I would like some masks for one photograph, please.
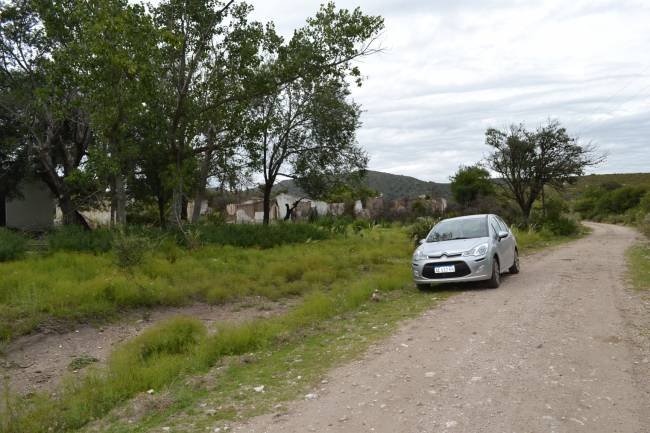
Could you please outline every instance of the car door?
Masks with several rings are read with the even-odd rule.
[[[500,261],[500,270],[503,271],[506,263],[508,263],[507,253],[504,242],[500,241],[498,235],[501,230],[497,221],[493,216],[489,216],[489,222],[493,238]]]
[[[508,237],[501,240],[504,248],[504,257],[506,261],[505,265],[509,268],[514,262],[515,246],[515,240],[513,235],[511,231],[505,223],[500,217],[496,216],[495,215],[495,219],[501,230],[508,233]]]

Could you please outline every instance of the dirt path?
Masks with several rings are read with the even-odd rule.
[[[349,432],[422,433],[427,432],[552,433],[577,432],[600,433],[650,433],[650,301],[626,290],[624,250],[636,239],[636,233],[628,228],[592,223],[593,233],[585,239],[525,258],[521,275],[505,278],[499,290],[468,290],[403,326],[397,334],[368,352],[364,359],[332,371],[322,387],[311,391],[318,396],[289,404],[288,413],[260,416],[243,425],[233,426],[239,432]]]
[[[80,325],[73,332],[57,333],[39,333],[19,338],[8,347],[0,358],[0,386],[3,376],[7,378],[11,390],[23,394],[36,391],[51,390],[59,383],[64,375],[78,373],[72,369],[71,363],[82,358],[96,360],[97,365],[103,365],[117,344],[136,336],[155,323],[177,316],[185,316],[197,318],[205,323],[208,330],[212,330],[215,324],[225,322],[239,322],[255,318],[266,317],[284,312],[296,301],[291,299],[280,302],[273,302],[259,298],[253,298],[245,301],[222,305],[193,304],[189,306],[173,308],[161,308],[128,313],[120,321],[102,326]]]

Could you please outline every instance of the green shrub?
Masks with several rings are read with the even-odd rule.
[[[129,268],[141,264],[144,259],[145,254],[149,247],[149,239],[141,236],[120,233],[115,236],[114,237],[112,245],[115,253],[118,266],[122,268]]]
[[[639,224],[639,228],[640,230],[645,236],[650,237],[650,213],[643,218]]]
[[[639,210],[643,212],[645,214],[650,214],[650,191],[649,191],[640,199],[639,206]]]
[[[155,357],[167,354],[179,354],[186,353],[198,343],[206,334],[205,326],[199,320],[190,318],[178,317],[160,323],[151,327],[139,336],[131,340],[122,347],[114,356],[112,362],[121,357],[127,358],[135,364],[147,361]]]
[[[0,262],[19,259],[23,257],[26,250],[27,244],[26,238],[21,235],[4,228],[0,228]]]
[[[572,236],[580,233],[580,224],[574,219],[563,216],[560,216],[555,218],[545,221],[542,227],[550,231],[553,235],[560,236]]]
[[[639,206],[642,208],[646,207],[650,208],[650,198],[645,198],[649,195],[646,188],[642,186],[628,186],[611,189],[593,186],[586,189],[576,201],[573,209],[585,218],[600,221],[611,221],[611,216],[616,215],[622,215]],[[621,218],[616,218],[616,222],[623,222]]]
[[[159,245],[158,250],[165,258],[171,264],[175,263],[178,259],[182,252],[177,243],[175,239],[163,239]]]
[[[48,242],[50,250],[55,251],[72,251],[97,253],[106,252],[111,249],[113,235],[109,229],[103,229],[87,230],[80,226],[74,225],[64,226],[57,229],[48,236]]]
[[[354,218],[347,216],[337,216],[327,215],[316,219],[315,224],[321,227],[334,234],[341,235],[345,235],[347,232],[348,226],[354,222]]]
[[[330,237],[329,233],[317,225],[302,223],[277,223],[269,225],[247,224],[203,225],[197,227],[201,242],[205,244],[222,245],[229,245],[243,247],[252,247],[269,248],[285,244],[299,243],[316,240],[323,240]]]
[[[372,229],[373,225],[372,221],[368,220],[360,219],[356,219],[352,224],[352,229],[355,234],[359,234],[365,230],[369,230]]]
[[[599,199],[596,205],[596,213],[601,215],[612,214],[622,214],[639,204],[646,191],[644,187],[628,186],[608,192]]]
[[[226,217],[223,213],[216,210],[213,211],[206,214],[206,219],[209,224],[218,225],[222,225],[226,224]]]
[[[414,222],[408,229],[408,234],[409,238],[413,240],[416,245],[420,240],[425,238],[431,230],[435,224],[439,221],[439,218],[426,217],[416,218],[415,224]]]

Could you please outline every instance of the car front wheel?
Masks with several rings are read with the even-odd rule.
[[[512,274],[518,274],[520,271],[520,264],[517,250],[515,250],[514,255],[514,260],[513,264],[509,269],[509,273]]]
[[[492,273],[491,277],[488,281],[488,287],[491,288],[495,289],[499,287],[500,285],[500,266],[497,258],[495,257],[493,260]]]

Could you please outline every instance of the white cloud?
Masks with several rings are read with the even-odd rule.
[[[514,122],[534,127],[550,118],[557,118],[573,133],[609,152],[608,162],[595,169],[599,172],[647,171],[650,166],[650,40],[650,2],[617,0],[543,1],[492,0],[434,1],[359,0],[337,2],[337,6],[351,8],[360,5],[364,12],[383,15],[387,25],[381,43],[386,52],[364,60],[360,67],[368,78],[364,86],[354,92],[355,99],[362,104],[364,111],[359,139],[371,155],[370,168],[445,182],[459,165],[475,162],[485,156],[484,131],[489,126],[502,127]],[[253,2],[257,19],[275,21],[279,30],[287,36],[317,10],[321,1],[299,1],[262,0]]]

